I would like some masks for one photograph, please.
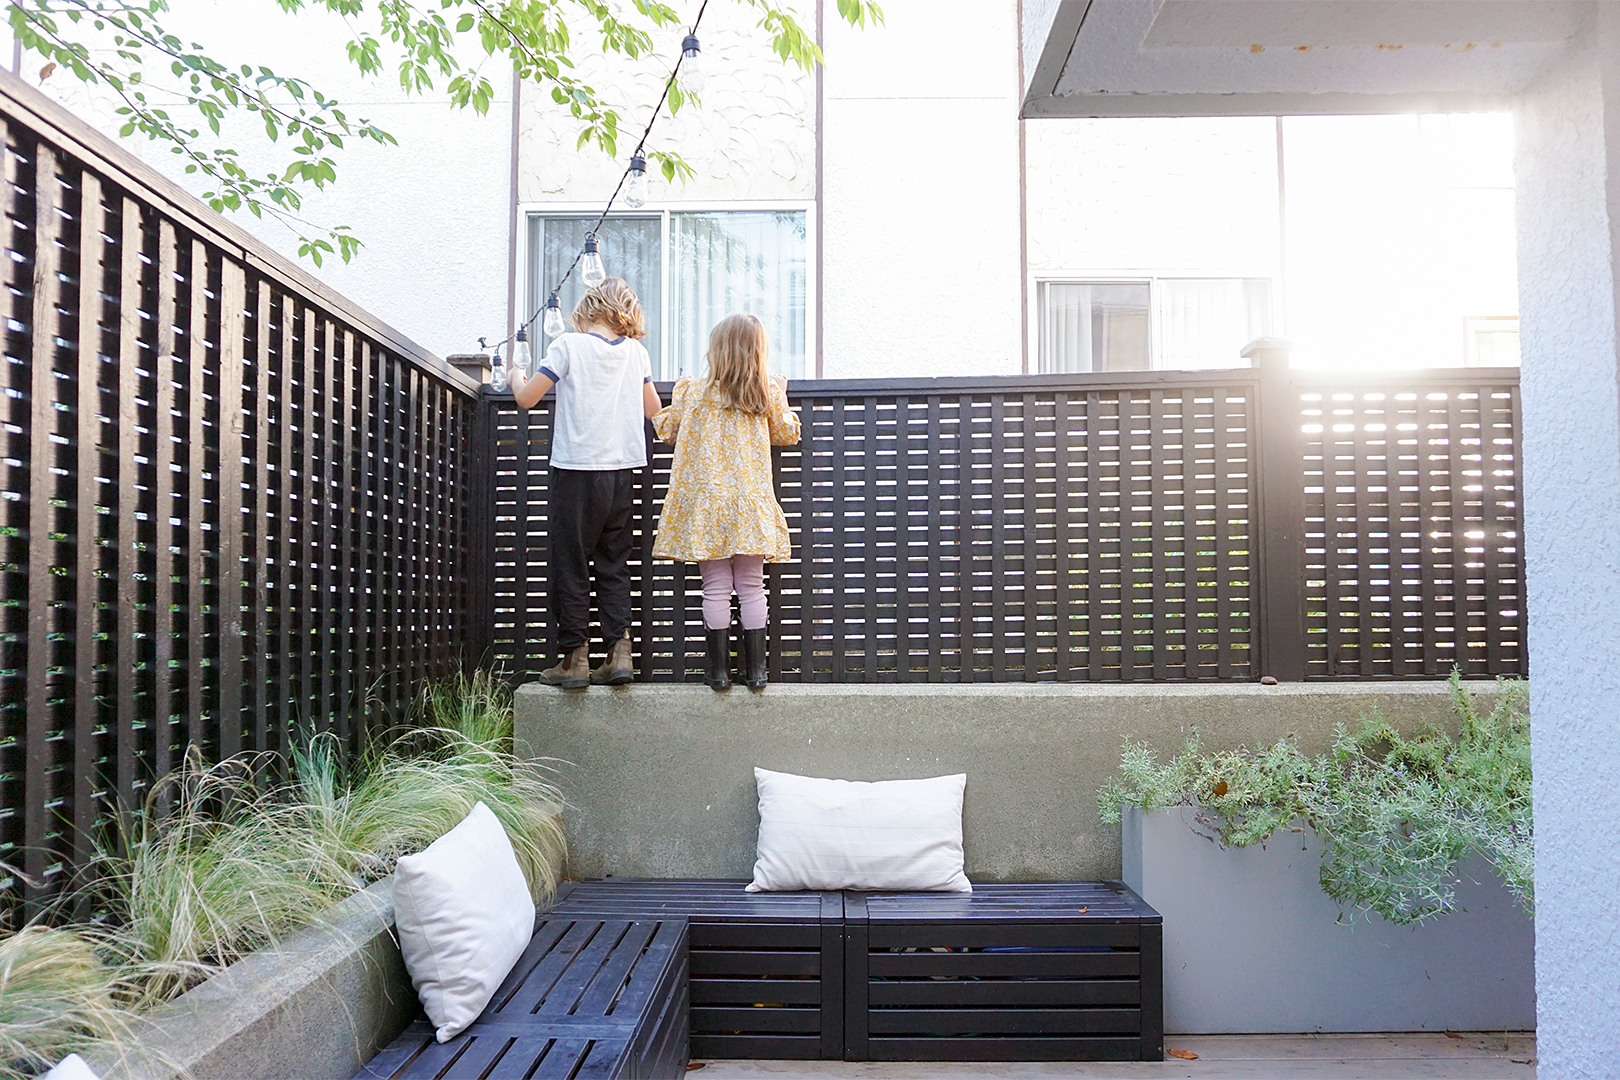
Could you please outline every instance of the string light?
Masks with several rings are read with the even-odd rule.
[[[512,354],[512,365],[524,374],[525,378],[531,377],[534,373],[533,366],[533,355],[528,342],[526,329],[521,328],[516,331]]]
[[[492,389],[498,392],[504,392],[508,387],[509,383],[507,370],[502,361],[499,345],[493,354],[490,381]]]
[[[561,312],[558,294],[554,292],[549,296],[544,309],[544,318],[542,324],[542,330],[547,337],[554,338],[565,332],[567,328]]]
[[[705,75],[701,61],[701,46],[695,33],[689,33],[685,38],[682,45],[682,59],[679,68],[679,83],[683,94],[694,95],[701,93],[706,83]]]
[[[594,287],[602,283],[607,277],[606,270],[598,250],[598,244],[595,231],[586,234],[581,269],[581,280],[588,287]]]
[[[575,270],[582,268],[581,279],[588,287],[598,284],[608,276],[598,248],[597,234],[623,191],[627,205],[633,208],[644,205],[646,196],[646,145],[652,130],[670,96],[671,89],[679,85],[683,94],[697,94],[705,83],[698,58],[701,51],[696,35],[709,1],[704,0],[682,44],[682,52],[665,82],[663,91],[632,153],[629,164],[586,237],[583,247],[553,288],[545,304],[521,324],[517,332],[496,346],[495,363],[499,376],[492,375],[492,388],[504,390],[508,382],[499,363],[499,348],[520,339],[526,341],[526,330],[544,315],[542,329],[548,337],[555,337],[567,330],[560,309],[559,294]]]
[[[646,170],[646,158],[638,152],[632,156],[628,174],[628,179],[624,193],[624,204],[632,209],[642,207],[647,200],[648,188],[648,180]]]

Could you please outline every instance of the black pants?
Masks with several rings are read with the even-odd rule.
[[[599,613],[604,639],[611,642],[621,637],[632,621],[630,593],[631,580],[627,564],[633,545],[632,519],[633,481],[638,470],[590,471],[551,468],[550,477],[549,609],[559,650],[566,651],[587,643],[593,562]]]

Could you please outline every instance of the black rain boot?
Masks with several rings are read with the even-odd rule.
[[[705,683],[716,691],[728,690],[732,686],[729,672],[730,652],[729,627],[720,629],[706,629],[706,668],[704,678]]]
[[[748,689],[763,689],[768,683],[767,664],[766,628],[743,630],[742,667],[743,680]]]

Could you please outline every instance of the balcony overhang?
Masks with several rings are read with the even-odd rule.
[[[1026,0],[1023,26],[1026,80],[1022,117],[1290,115],[1490,110],[1507,108],[1524,89],[1559,64],[1595,23],[1595,4],[1587,0],[1149,0]]]

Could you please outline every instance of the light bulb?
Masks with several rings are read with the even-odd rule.
[[[508,388],[508,381],[507,370],[497,348],[492,360],[490,384],[493,390],[497,392],[505,392]]]
[[[701,49],[698,38],[692,34],[685,36],[682,47],[682,59],[678,73],[678,82],[683,93],[692,95],[701,94],[706,81],[701,60]]]
[[[516,333],[512,356],[512,362],[523,374],[527,378],[533,376],[533,355],[528,342],[526,329],[520,328]]]
[[[639,208],[647,202],[648,182],[645,156],[636,153],[631,160],[624,195],[624,203],[631,208]]]
[[[598,244],[594,233],[588,233],[585,240],[581,269],[581,279],[587,287],[594,287],[602,283],[607,276],[603,262],[598,252]]]
[[[554,338],[560,335],[566,331],[566,325],[561,313],[559,300],[557,294],[553,292],[547,301],[542,326],[542,330],[547,337]]]

